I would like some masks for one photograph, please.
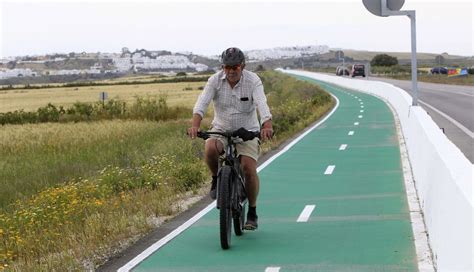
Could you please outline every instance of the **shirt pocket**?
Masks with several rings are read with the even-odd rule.
[[[239,98],[237,102],[237,108],[239,112],[243,112],[247,113],[253,111],[255,108],[253,104],[253,102],[250,98],[246,101],[243,101]]]

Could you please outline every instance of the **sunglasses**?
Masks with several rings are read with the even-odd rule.
[[[241,64],[236,64],[238,65],[225,65],[224,68],[226,70],[236,70],[241,68]]]

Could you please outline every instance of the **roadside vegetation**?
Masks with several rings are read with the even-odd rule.
[[[177,119],[181,117],[189,116],[188,108],[179,106],[169,107],[166,101],[166,96],[162,96],[158,98],[154,97],[135,97],[134,103],[129,104],[125,101],[113,99],[106,102],[85,103],[77,102],[70,107],[56,106],[50,103],[34,112],[26,112],[22,110],[4,113],[0,113],[0,125],[13,124],[42,123],[60,122],[60,123],[117,119],[130,120],[152,120],[156,121],[172,119]]]
[[[370,63],[370,70],[369,77],[380,77],[391,78],[401,80],[411,80],[411,65],[399,64],[398,59],[395,57],[385,54],[375,55]],[[474,86],[474,68],[468,68],[468,74],[463,76],[449,76],[445,74],[431,74],[430,71],[433,66],[429,66],[424,64],[418,66],[418,72],[417,79],[421,82],[458,85]],[[322,67],[318,68],[307,68],[306,70],[310,71],[330,74],[335,75],[336,69],[335,67]],[[352,63],[345,65],[349,70],[351,70]],[[464,68],[463,64],[454,66],[457,68]],[[444,66],[442,65],[434,65],[437,66]]]
[[[474,86],[474,75],[470,74],[463,76],[448,77],[447,75],[432,74],[424,73],[419,73],[417,77],[418,81],[430,83],[447,84],[455,85]],[[401,80],[411,80],[411,73],[406,74],[394,74],[386,77]]]
[[[187,207],[186,200],[202,194],[200,190],[210,178],[202,159],[203,141],[188,139],[185,133],[190,121],[191,107],[177,106],[177,113],[159,119],[149,118],[124,119],[114,116],[62,123],[58,122],[2,126],[0,132],[0,220],[0,270],[23,271],[63,271],[92,270],[108,258],[132,243],[166,220]],[[264,144],[263,150],[270,150],[330,110],[334,104],[331,96],[316,86],[276,72],[262,72],[261,74],[273,116],[276,134],[274,140]],[[204,125],[209,124],[212,115],[204,119]],[[161,103],[166,104],[166,99],[162,98]]]

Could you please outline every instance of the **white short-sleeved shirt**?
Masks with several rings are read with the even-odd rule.
[[[212,99],[214,106],[214,119],[212,122],[213,128],[222,131],[236,130],[242,127],[248,130],[255,131],[260,131],[260,125],[272,118],[265,95],[262,82],[258,75],[252,72],[246,70],[242,70],[242,76],[238,83],[232,89],[226,78],[225,72],[222,70],[211,76],[196,103],[193,110],[193,114],[198,114],[203,118]],[[257,115],[257,109],[260,117],[260,124]]]

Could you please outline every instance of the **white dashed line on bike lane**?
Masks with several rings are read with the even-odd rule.
[[[342,144],[339,149],[340,150],[345,150],[347,148],[347,144]]]
[[[265,270],[265,272],[278,272],[280,271],[280,267],[267,267]]]
[[[301,213],[297,220],[297,222],[307,222],[309,219],[312,213],[316,206],[317,205],[306,205],[302,212]]]
[[[350,136],[354,135],[354,131],[349,131],[348,135]]]
[[[333,172],[335,168],[335,165],[329,165],[325,171],[324,175],[325,174],[326,175],[331,175]]]

